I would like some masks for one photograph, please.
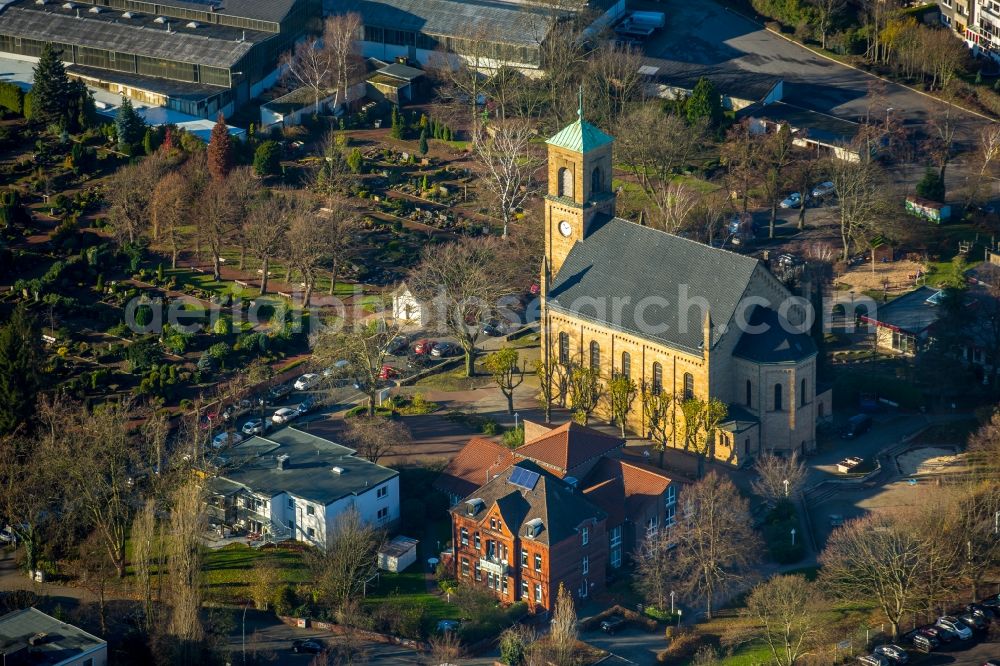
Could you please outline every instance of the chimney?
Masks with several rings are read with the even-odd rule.
[[[277,467],[278,470],[287,470],[290,456],[286,454],[281,454],[276,457]]]

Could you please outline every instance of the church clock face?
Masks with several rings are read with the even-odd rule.
[[[569,237],[572,232],[572,226],[568,221],[564,220],[559,223],[558,228],[560,233],[565,237]]]

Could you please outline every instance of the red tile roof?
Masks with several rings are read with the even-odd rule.
[[[589,473],[585,483],[581,484],[586,495],[593,496],[593,500],[610,515],[635,516],[644,514],[647,506],[652,502],[659,502],[672,480],[665,472],[641,463],[612,458],[603,458]],[[609,526],[615,525],[609,517]]]
[[[517,456],[529,459],[557,470],[564,474],[586,462],[602,456],[624,446],[624,440],[573,422],[569,422],[548,432],[516,449]]]
[[[438,490],[464,498],[486,483],[495,476],[501,474],[515,463],[515,457],[512,451],[505,446],[490,440],[476,437],[470,440],[448,464],[438,478],[434,485]]]

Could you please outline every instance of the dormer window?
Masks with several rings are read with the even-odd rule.
[[[542,531],[543,524],[540,518],[536,518],[527,522],[525,526],[525,536],[532,539],[536,538]]]
[[[484,500],[477,498],[470,500],[466,502],[466,510],[468,516],[475,516],[485,505]]]

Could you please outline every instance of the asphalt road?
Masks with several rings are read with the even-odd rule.
[[[784,81],[784,101],[806,108],[855,121],[870,114],[882,116],[888,107],[908,125],[923,125],[933,113],[946,109],[944,104],[899,85],[887,83],[883,100],[875,107],[867,93],[875,77],[828,60],[765,30],[758,24],[734,13],[711,0],[665,0],[649,5],[667,14],[667,26],[645,45],[652,65],[662,64],[665,68],[717,74],[724,78],[751,81],[776,76]],[[960,140],[969,140],[985,120],[957,109]]]

